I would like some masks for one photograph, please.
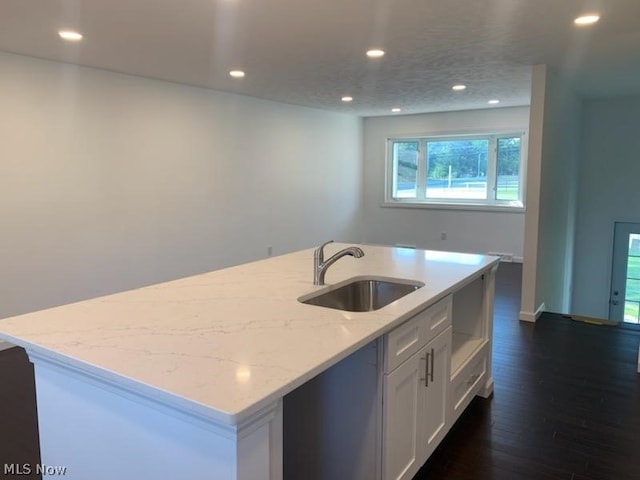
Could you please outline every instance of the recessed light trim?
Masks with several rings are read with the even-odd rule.
[[[353,97],[349,96],[343,96],[342,98],[341,96],[341,101],[346,103],[351,102],[353,101]]]
[[[581,26],[590,25],[597,23],[601,17],[597,14],[587,14],[578,17],[574,19],[574,23]]]
[[[385,51],[384,50],[375,48],[376,49],[371,49],[366,52],[366,55],[370,58],[380,58],[384,56],[385,55]]]
[[[241,78],[245,77],[245,72],[241,70],[233,70],[229,72],[229,75],[234,78]]]
[[[58,30],[58,35],[63,39],[67,41],[79,41],[83,38],[82,34],[76,31],[70,30],[60,30],[59,32]]]
[[[452,86],[452,90],[457,91],[462,91],[466,89],[467,88],[466,85],[462,84],[457,84]]]
[[[492,99],[488,101],[488,104],[493,104],[491,105],[499,104],[500,102],[500,100],[496,99]]]

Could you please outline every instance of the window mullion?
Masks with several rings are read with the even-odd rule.
[[[387,155],[392,160],[388,164],[387,172],[388,184],[390,191],[388,189],[388,199],[392,199],[395,198],[397,190],[397,177],[396,173],[398,168],[398,163],[397,159],[395,155],[395,141],[389,140],[387,146],[388,150]]]
[[[417,176],[418,174],[417,185],[417,195],[420,200],[425,200],[427,197],[426,193],[427,183],[427,144],[425,140],[421,140],[419,144],[418,169]]]
[[[497,137],[491,136],[493,137],[489,137],[489,148],[487,166],[487,201],[490,203],[496,203],[497,187]]]

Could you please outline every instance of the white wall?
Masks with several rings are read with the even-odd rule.
[[[0,223],[0,318],[28,311],[171,279],[265,257],[269,246],[275,255],[314,245],[328,239],[361,241],[361,168],[362,122],[359,118],[153,80],[0,53]]]
[[[543,65],[537,65],[533,71],[527,197],[527,207],[525,231],[525,254],[523,272],[521,319],[534,322],[537,313],[543,310],[561,313],[569,313],[573,273],[578,169],[580,146],[582,103],[580,97],[574,92],[569,81]]]
[[[568,80],[548,69],[546,87],[540,199],[540,218],[538,251],[537,304],[545,304],[546,310],[559,313],[568,313],[570,308],[573,269],[577,195],[582,113],[582,101]]]
[[[539,220],[542,160],[542,149],[544,126],[545,93],[547,72],[545,65],[535,65],[532,70],[532,85],[530,113],[526,194],[526,209],[524,231],[524,256],[522,276],[520,320],[535,322],[537,316],[544,307],[539,301],[536,296],[539,232]]]
[[[552,72],[548,72],[545,105],[542,172],[541,176],[539,241],[537,291],[538,304],[545,302],[546,310],[561,313],[568,313],[570,309],[574,259],[575,226],[576,222],[578,177],[582,120],[582,100],[568,80]]]
[[[421,208],[383,207],[385,180],[385,157],[386,139],[393,136],[435,134],[458,132],[485,132],[490,130],[527,129],[529,122],[529,107],[518,107],[441,113],[365,118],[364,126],[364,238],[367,242],[385,244],[408,244],[423,248],[483,253],[492,252],[510,253],[516,257],[523,257],[524,213],[451,210]],[[441,233],[446,233],[447,240],[441,240]]]
[[[639,186],[640,172],[640,96],[584,101],[584,126],[582,140],[582,156],[580,168],[576,238],[574,287],[572,313],[599,318],[608,318],[614,221],[640,222],[640,190]]]

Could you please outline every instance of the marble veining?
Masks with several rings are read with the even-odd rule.
[[[61,365],[67,365],[109,382],[122,385],[133,392],[226,424],[237,424],[400,323],[405,319],[453,290],[470,275],[478,274],[497,262],[497,257],[361,245],[366,255],[359,259],[345,257],[330,268],[326,277],[327,286],[360,275],[386,276],[423,282],[425,286],[375,312],[347,312],[299,303],[296,298],[325,287],[313,285],[313,249],[303,251],[125,292],[1,320],[0,338],[24,347]],[[347,245],[333,244],[326,248],[329,255]]]

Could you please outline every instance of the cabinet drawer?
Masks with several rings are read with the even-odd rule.
[[[452,299],[450,295],[420,312],[385,336],[384,344],[385,356],[385,373],[389,373],[448,327],[451,323],[451,311]]]
[[[488,346],[485,346],[456,376],[452,381],[452,391],[453,421],[458,417],[485,383],[486,379],[488,360]]]
[[[448,294],[448,296],[416,315],[416,317],[422,318],[426,325],[427,342],[434,338],[452,324],[452,296]]]

